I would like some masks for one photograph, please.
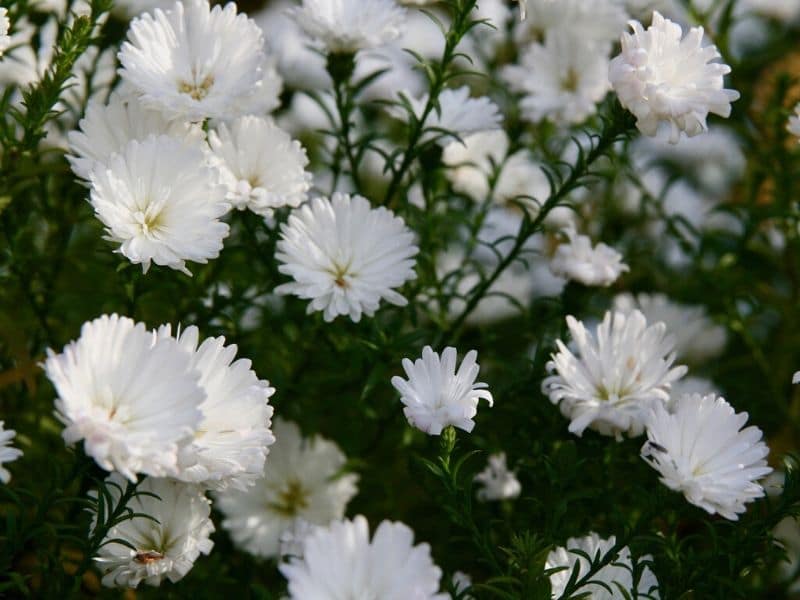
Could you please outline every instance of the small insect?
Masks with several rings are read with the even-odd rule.
[[[667,449],[659,444],[655,442],[651,441],[648,441],[648,445],[654,449],[662,453],[667,453]]]

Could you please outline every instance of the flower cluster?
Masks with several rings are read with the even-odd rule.
[[[476,600],[483,597],[662,598],[736,592],[751,598],[800,586],[798,574],[779,569],[767,542],[781,539],[792,564],[800,564],[797,472],[797,385],[798,207],[792,184],[800,167],[800,114],[793,47],[800,13],[780,0],[741,0],[724,6],[705,0],[272,0],[250,17],[234,2],[183,0],[32,0],[0,7],[0,394],[0,475],[8,581],[0,574],[0,588],[36,598],[174,583],[215,596],[246,579],[250,595],[305,600]],[[72,534],[77,514],[89,525],[84,540]],[[789,452],[782,468],[774,462],[778,450]],[[40,463],[54,471],[36,482]],[[735,524],[749,508],[759,517]]]
[[[270,428],[273,410],[268,401],[276,390],[255,375],[247,359],[234,360],[238,351],[235,345],[226,346],[224,338],[208,338],[200,342],[198,328],[190,327],[173,337],[169,325],[152,332],[129,318],[105,315],[84,325],[79,339],[67,345],[61,354],[50,353],[44,367],[57,392],[57,416],[64,424],[63,438],[68,445],[82,440],[85,452],[111,474],[112,487],[119,492],[124,478],[135,483],[140,475],[149,475],[142,489],[154,494],[167,490],[159,506],[156,499],[136,497],[143,506],[134,513],[170,515],[170,521],[125,523],[108,531],[107,540],[124,539],[137,550],[115,543],[105,545],[97,559],[106,573],[105,582],[134,587],[143,579],[155,585],[163,578],[181,579],[200,552],[207,553],[212,548],[207,536],[214,529],[209,518],[210,508],[203,492],[207,489],[248,489],[261,476],[269,448],[276,441]],[[176,511],[180,497],[198,510]]]

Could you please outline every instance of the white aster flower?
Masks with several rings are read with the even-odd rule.
[[[193,367],[200,375],[200,385],[207,396],[200,406],[202,419],[190,443],[181,448],[178,459],[178,478],[184,481],[200,484],[205,488],[219,490],[230,486],[236,489],[245,489],[261,476],[269,447],[275,440],[270,428],[273,409],[267,402],[275,391],[266,380],[260,380],[252,369],[250,360],[244,359],[235,360],[237,345],[226,345],[223,337],[200,339],[197,327],[191,326],[175,336],[182,349],[191,357]],[[171,338],[171,327],[167,324],[159,329],[158,336]]]
[[[300,26],[310,37],[321,42],[332,53],[354,53],[359,50],[381,46],[398,38],[405,23],[405,11],[392,0],[302,0],[302,5],[291,10],[291,14]]]
[[[4,421],[0,420],[0,482],[7,483],[10,481],[11,475],[7,469],[2,465],[16,460],[22,456],[22,451],[10,445],[16,435],[16,430],[4,429]]]
[[[44,369],[57,391],[56,415],[66,425],[62,435],[67,445],[84,440],[84,449],[103,469],[118,471],[134,482],[138,473],[159,476],[176,475],[179,448],[189,441],[199,426],[202,416],[199,407],[206,397],[199,383],[199,374],[193,369],[190,356],[172,339],[159,339],[142,324],[125,317],[105,315],[83,325],[80,338],[67,345],[60,355],[49,350]]]
[[[394,290],[416,276],[413,269],[418,248],[414,244],[414,235],[402,219],[383,207],[373,209],[364,197],[335,193],[331,200],[320,197],[293,211],[287,223],[281,226],[281,238],[278,242],[276,256],[280,264],[279,271],[294,278],[294,282],[283,284],[274,290],[279,294],[292,294],[310,301],[307,312],[324,311],[324,319],[329,322],[340,315],[348,315],[357,323],[363,314],[372,317],[382,299],[399,306],[407,305],[407,300]]]
[[[107,166],[110,158],[114,155],[122,152],[130,141],[135,140],[142,141],[151,135],[165,135],[179,139],[201,148],[205,145],[205,134],[200,126],[183,121],[169,121],[158,111],[144,108],[138,100],[114,93],[107,104],[96,100],[90,102],[79,124],[79,131],[73,131],[68,134],[71,155],[67,156],[73,171],[81,179],[88,181],[93,170]]]
[[[451,133],[462,138],[467,135],[478,132],[499,129],[502,120],[502,116],[497,105],[487,97],[472,98],[467,85],[457,89],[444,89],[439,96],[439,106],[428,113],[424,126],[428,130],[422,139],[427,140],[436,139],[442,146],[453,141]],[[424,95],[420,98],[414,98],[407,94],[402,94],[409,102],[417,119],[422,119],[429,95]],[[408,119],[406,111],[393,107],[391,112],[394,117]]]
[[[655,405],[662,405],[669,400],[670,384],[684,375],[687,370],[685,366],[672,367],[675,358],[673,337],[667,335],[664,323],[648,325],[644,315],[637,310],[628,314],[607,312],[593,336],[582,323],[571,316],[566,317],[575,352],[569,349],[561,340],[557,340],[558,351],[546,365],[549,376],[542,382],[542,390],[554,404],[558,404],[563,415],[571,420],[569,431],[579,436],[588,427],[604,435],[612,435],[620,440],[625,432],[631,437],[642,435],[649,409]]]
[[[726,328],[717,325],[708,317],[705,307],[684,305],[671,300],[665,295],[660,293],[650,294],[641,293],[635,296],[625,293],[615,297],[613,303],[614,310],[626,313],[639,309],[650,323],[664,322],[668,330],[675,338],[675,349],[678,359],[698,363],[711,359],[720,355],[724,349],[727,339]]]
[[[262,117],[246,116],[235,120],[229,126],[223,123],[209,133],[209,144],[218,164],[222,179],[228,190],[227,199],[238,209],[248,208],[257,214],[267,217],[272,215],[274,209],[286,206],[296,207],[306,201],[312,177],[305,169],[309,162],[304,148],[273,122]]]
[[[787,126],[787,130],[796,137],[800,138],[800,103],[798,103],[794,109],[795,114],[789,118]]]
[[[568,238],[568,242],[559,244],[550,263],[550,268],[554,275],[577,281],[587,286],[600,286],[607,287],[616,281],[623,272],[627,272],[629,268],[622,260],[622,255],[611,247],[603,243],[592,246],[589,236],[579,235],[573,228],[567,228],[564,232]]]
[[[229,211],[229,205],[225,200],[225,188],[218,183],[218,172],[207,165],[207,157],[201,148],[168,136],[151,136],[141,142],[131,140],[120,153],[110,157],[107,168],[95,169],[91,174],[91,203],[99,220],[106,226],[107,240],[120,244],[119,252],[135,264],[141,264],[146,273],[152,262],[190,274],[185,264],[187,260],[202,263],[217,257],[229,232],[229,227],[219,219]]]
[[[521,492],[521,485],[514,471],[510,471],[507,467],[505,452],[489,455],[487,467],[475,476],[475,481],[482,485],[477,494],[478,499],[484,501],[493,501],[517,498]]]
[[[135,496],[126,505],[132,512],[151,517],[137,516],[122,522],[109,530],[97,555],[94,559],[103,574],[102,581],[104,586],[136,588],[143,580],[146,584],[157,586],[166,578],[174,583],[183,578],[193,566],[200,554],[208,555],[213,547],[210,535],[215,529],[210,516],[210,504],[201,487],[168,479],[147,478],[138,486],[136,492],[146,492]],[[127,483],[115,472],[106,481],[113,485],[106,486],[116,506]],[[112,540],[128,541],[132,548]],[[96,514],[91,529],[97,525]],[[94,498],[98,492],[91,492]]]
[[[724,75],[731,71],[727,64],[709,62],[721,57],[715,46],[703,46],[703,27],[693,27],[682,39],[682,28],[655,11],[651,26],[645,30],[640,22],[630,21],[633,33],[624,33],[621,39],[622,52],[610,62],[609,77],[622,105],[637,117],[637,126],[645,135],[656,136],[661,124],[669,125],[669,142],[677,143],[682,131],[690,138],[707,130],[706,119],[710,112],[727,118],[731,111],[730,103],[739,98],[738,92],[724,88]]]
[[[573,573],[577,570],[577,582],[588,575],[591,566],[584,556],[574,551],[579,551],[597,560],[610,559],[608,563],[592,574],[586,582],[573,591],[579,595],[584,594],[593,600],[623,600],[631,597],[631,592],[636,592],[641,597],[659,600],[658,581],[648,565],[643,567],[638,582],[633,581],[634,566],[629,547],[625,547],[609,558],[616,544],[615,535],[603,540],[597,533],[592,532],[582,538],[569,538],[565,546],[557,548],[548,553],[545,569],[565,568],[550,575],[551,593],[554,599],[562,596]],[[651,561],[651,556],[645,556],[640,561]]]
[[[303,526],[296,522],[303,521],[315,525],[325,525],[332,521],[343,518],[347,504],[357,492],[358,475],[352,474],[340,475],[347,458],[336,444],[319,436],[304,438],[296,424],[276,419],[273,427],[276,440],[270,451],[262,477],[256,480],[253,486],[245,490],[226,490],[215,495],[216,505],[225,517],[221,525],[228,531],[236,545],[256,556],[266,558],[279,556],[281,538],[286,531],[302,532]]]
[[[471,433],[475,424],[473,419],[477,413],[478,402],[483,399],[493,406],[493,398],[485,383],[475,382],[479,372],[479,366],[476,361],[477,353],[474,349],[465,355],[459,368],[456,373],[457,351],[452,347],[445,348],[440,357],[429,345],[423,348],[422,357],[413,362],[407,358],[403,358],[402,365],[408,379],[397,376],[392,377],[391,383],[401,395],[405,415],[411,425],[430,435],[439,435],[449,424]]]
[[[640,451],[643,458],[661,474],[660,481],[672,490],[682,492],[688,501],[711,514],[718,513],[727,519],[738,520],[738,514],[745,511],[745,504],[764,495],[764,488],[756,481],[772,472],[766,461],[769,449],[763,441],[761,430],[754,426],[743,428],[748,418],[748,413],[737,413],[724,399],[713,394],[702,396],[695,394],[679,398],[670,413],[664,405],[654,405],[647,426],[647,440]]]
[[[171,11],[156,9],[153,14],[145,14],[133,20],[128,33],[128,41],[124,42],[119,53],[121,77],[139,96],[143,104],[163,112],[169,118],[185,118],[191,120],[202,120],[208,117],[231,118],[247,112],[247,103],[264,94],[263,84],[265,57],[261,29],[244,14],[238,14],[235,3],[210,8],[207,0],[187,0],[186,4],[177,1]]]
[[[8,34],[11,26],[8,16],[8,10],[4,7],[0,7],[0,57],[2,57],[4,51],[10,47],[12,40]]]
[[[537,123],[545,119],[560,125],[581,123],[596,112],[596,105],[603,99],[610,88],[608,76],[608,55],[606,51],[569,32],[548,35],[544,44],[531,44],[522,55],[520,65],[512,65],[504,68],[503,76],[513,90],[524,94],[520,106],[525,119]]]
[[[289,599],[302,600],[341,598],[373,598],[383,600],[449,600],[449,595],[438,593],[442,572],[432,561],[429,544],[414,545],[414,532],[401,522],[382,521],[370,541],[368,521],[361,515],[354,519],[333,522],[327,527],[320,527],[306,537],[303,546],[303,558],[293,558],[278,567],[288,582]]]

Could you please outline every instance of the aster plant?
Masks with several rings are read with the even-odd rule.
[[[2,598],[240,598],[315,600],[791,599],[800,593],[800,143],[800,9],[783,0],[260,0],[214,4],[206,0],[9,0],[0,7],[0,585]]]

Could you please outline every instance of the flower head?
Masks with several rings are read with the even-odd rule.
[[[311,175],[305,169],[309,162],[304,148],[270,120],[254,116],[245,116],[235,120],[229,126],[223,123],[210,133],[209,142],[211,149],[218,161],[222,179],[228,190],[227,199],[238,209],[248,208],[263,216],[271,216],[273,210],[284,206],[297,207],[307,199],[307,193],[311,186]]]
[[[583,537],[568,539],[565,547],[559,547],[549,553],[545,564],[546,569],[563,568],[550,576],[552,598],[560,598],[565,592],[574,572],[579,573],[574,581],[580,581],[589,574],[591,566],[583,555],[584,552],[594,560],[605,560],[611,553],[615,555],[612,560],[591,575],[588,581],[572,591],[579,596],[585,595],[593,600],[615,600],[630,597],[630,592],[636,592],[642,597],[658,599],[658,581],[648,566],[643,566],[637,582],[633,580],[634,567],[630,551],[627,546],[615,554],[616,539],[614,535],[604,540],[593,532]],[[625,590],[626,595],[620,594],[620,587]],[[647,556],[640,559],[650,561],[651,557]]]
[[[628,271],[629,267],[622,261],[622,255],[606,244],[600,243],[593,247],[589,237],[577,234],[574,229],[569,228],[564,231],[570,241],[559,245],[550,263],[551,272],[558,276],[577,281],[587,286],[599,286],[608,287],[617,280],[622,273]]]
[[[190,274],[185,265],[186,261],[205,263],[211,258],[217,258],[230,227],[219,219],[230,209],[225,200],[225,188],[218,184],[218,173],[207,165],[206,154],[199,148],[167,136],[151,136],[141,142],[135,140],[128,143],[122,152],[111,157],[106,168],[95,169],[91,175],[91,201],[96,215],[105,226],[108,240],[120,244],[119,252],[135,264],[142,264],[145,273],[152,263],[173,268]]]
[[[290,13],[305,32],[312,38],[321,42],[332,53],[354,53],[359,50],[381,46],[398,38],[402,32],[405,21],[405,11],[393,0],[302,0],[301,6],[292,9]]]
[[[245,490],[226,490],[215,495],[216,504],[224,516],[222,525],[230,534],[237,545],[253,555],[266,558],[279,556],[282,535],[296,527],[300,521],[316,525],[325,525],[344,516],[346,506],[357,492],[358,475],[352,474],[340,475],[347,458],[336,444],[319,436],[304,438],[296,424],[277,419],[274,424],[275,442],[272,447],[263,473],[253,486]]]
[[[125,317],[105,315],[83,325],[80,338],[66,346],[61,354],[50,352],[43,368],[59,394],[55,404],[57,417],[66,425],[62,435],[67,445],[83,440],[85,452],[107,471],[115,470],[134,482],[138,473],[159,476],[176,475],[178,452],[197,429],[202,417],[199,407],[206,398],[189,355],[181,350],[175,340],[167,338],[159,339],[142,324]]]
[[[22,456],[22,451],[10,445],[16,434],[16,430],[4,429],[4,421],[0,420],[0,482],[7,483],[10,481],[11,475],[7,469],[2,465],[16,460]]]
[[[208,0],[188,0],[175,3],[173,8],[165,12],[157,8],[152,15],[148,13],[133,20],[119,55],[121,77],[135,92],[145,105],[164,112],[167,117],[200,120],[210,117],[226,119],[246,113],[244,101],[264,94],[263,71],[266,60],[261,29],[244,14],[238,14],[235,3],[210,8]]]
[[[131,140],[143,141],[151,135],[164,135],[178,139],[201,148],[205,145],[205,134],[200,126],[182,121],[169,121],[158,111],[144,108],[136,98],[128,97],[114,93],[107,104],[94,100],[89,103],[84,117],[79,124],[79,131],[70,132],[68,136],[71,154],[67,156],[73,171],[80,178],[88,181],[95,169],[107,167],[110,157],[123,151]]]
[[[324,311],[325,321],[331,321],[339,315],[349,315],[353,321],[359,322],[363,313],[372,317],[382,299],[401,307],[408,303],[395,289],[414,277],[414,258],[419,249],[414,245],[414,235],[401,219],[383,207],[373,209],[364,197],[335,193],[331,199],[315,198],[311,203],[294,210],[290,216],[287,224],[282,225],[276,256],[280,263],[280,272],[293,277],[295,281],[281,285],[275,291],[280,294],[292,294],[310,301],[307,312]]]
[[[168,479],[147,478],[137,488],[137,493],[126,505],[136,516],[122,521],[109,530],[97,555],[94,559],[103,574],[102,582],[104,586],[136,588],[143,580],[146,584],[158,586],[165,578],[174,583],[183,578],[193,566],[200,554],[208,554],[214,546],[209,536],[215,529],[210,517],[210,504],[200,487]],[[106,487],[114,503],[118,503],[127,483],[115,472],[106,481],[112,484]],[[124,540],[132,547],[111,540]],[[96,515],[91,529],[97,526]]]
[[[761,430],[754,426],[743,428],[748,418],[747,413],[737,413],[724,399],[713,394],[704,396],[693,394],[677,399],[670,413],[664,405],[654,405],[647,426],[648,441],[642,447],[642,457],[661,474],[660,481],[672,490],[682,492],[688,501],[712,514],[717,513],[728,519],[737,520],[738,514],[745,511],[745,504],[764,495],[764,488],[756,481],[772,472],[766,461],[769,450],[763,440]]]
[[[368,521],[361,515],[354,519],[334,522],[327,527],[320,527],[304,538],[302,558],[292,558],[278,567],[287,580],[290,600],[305,600],[315,598],[378,598],[382,600],[448,600],[450,595],[438,593],[442,571],[433,563],[428,544],[414,545],[414,533],[407,525],[398,522],[382,521],[370,541]]]
[[[582,122],[595,113],[597,103],[603,99],[610,88],[608,77],[608,54],[573,33],[560,33],[548,36],[543,44],[533,43],[522,53],[521,64],[506,67],[502,74],[513,90],[524,93],[520,106],[525,119],[537,123],[545,119],[558,124],[573,124]]]
[[[593,337],[582,323],[571,316],[566,317],[573,343],[572,351],[561,340],[557,341],[558,351],[545,366],[550,374],[542,383],[542,390],[570,421],[569,431],[580,436],[588,426],[604,435],[613,435],[619,440],[625,432],[631,437],[642,435],[650,407],[669,401],[670,384],[684,375],[687,369],[683,366],[672,367],[675,357],[672,338],[666,334],[666,326],[661,322],[649,326],[642,312],[634,311],[629,314],[607,312]]]
[[[422,349],[422,357],[413,362],[407,358],[403,359],[402,364],[408,379],[397,376],[392,377],[391,383],[401,395],[405,415],[411,425],[431,435],[439,435],[445,427],[451,425],[468,432],[472,431],[479,401],[483,399],[493,406],[493,398],[485,383],[475,383],[480,368],[476,362],[477,351],[468,351],[456,373],[457,350],[452,347],[445,348],[440,357],[429,345]]]
[[[478,499],[485,501],[512,499],[518,497],[521,491],[521,486],[514,472],[507,468],[505,452],[489,455],[487,467],[475,476],[475,481],[483,486],[478,492]]]
[[[180,450],[178,462],[178,479],[203,485],[207,489],[224,489],[229,486],[238,489],[245,489],[261,476],[269,447],[275,440],[270,427],[273,410],[268,401],[275,391],[266,380],[260,380],[252,369],[248,359],[235,360],[237,345],[225,345],[224,337],[208,338],[200,342],[198,329],[192,325],[175,336],[181,347],[191,358],[193,368],[200,374],[200,385],[207,396],[199,407],[203,417],[191,441]],[[171,327],[163,326],[158,333],[161,337],[171,338]]]
[[[730,103],[739,98],[739,92],[723,88],[725,75],[731,71],[727,64],[709,62],[721,57],[715,46],[703,46],[703,27],[693,27],[684,38],[680,26],[654,12],[651,26],[645,30],[639,21],[630,21],[633,33],[624,33],[621,40],[622,52],[610,64],[609,77],[622,105],[636,115],[638,128],[646,135],[655,136],[661,124],[666,124],[670,127],[669,141],[677,144],[682,131],[690,138],[707,130],[706,119],[710,112],[727,118],[731,111]]]

